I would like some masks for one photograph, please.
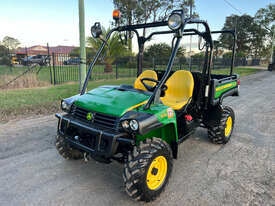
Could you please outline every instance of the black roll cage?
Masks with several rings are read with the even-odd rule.
[[[203,91],[207,85],[210,85],[211,75],[211,67],[213,55],[213,50],[214,46],[212,36],[212,34],[216,34],[227,33],[232,35],[234,40],[232,50],[232,54],[230,75],[234,74],[233,73],[235,56],[236,40],[237,39],[235,30],[231,30],[211,31],[207,22],[202,20],[187,18],[184,19],[182,10],[175,10],[171,14],[180,12],[182,16],[183,22],[180,28],[176,30],[172,30],[153,32],[146,37],[140,36],[137,29],[160,27],[168,26],[168,21],[157,22],[141,24],[121,26],[118,26],[110,30],[98,51],[95,56],[89,67],[87,75],[82,89],[80,94],[82,95],[85,93],[93,68],[107,43],[108,40],[113,32],[131,31],[135,33],[137,37],[139,50],[137,64],[138,71],[137,72],[137,77],[142,71],[142,62],[144,47],[145,42],[151,39],[153,35],[170,34],[175,33],[173,43],[176,38],[176,42],[173,46],[171,55],[167,65],[167,68],[162,78],[159,83],[154,90],[152,94],[144,108],[144,109],[148,109],[153,102],[158,102],[160,95],[160,89],[165,83],[171,71],[176,55],[178,49],[183,36],[196,35],[201,36],[205,40],[206,44],[205,59],[204,66],[202,72],[202,76],[199,93],[199,97],[201,96]],[[196,29],[185,29],[186,24],[202,24],[206,30],[203,32],[201,32]],[[207,99],[204,101],[207,102]]]

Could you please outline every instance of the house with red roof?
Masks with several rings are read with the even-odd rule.
[[[15,54],[22,54],[30,56],[41,54],[39,55],[48,55],[48,48],[46,46],[36,45],[28,48],[24,48],[18,49],[15,51]],[[69,55],[69,54],[72,50],[76,48],[77,47],[71,46],[66,46],[58,45],[60,46],[53,47],[49,47],[49,52],[51,56],[53,54],[51,53],[65,54]]]

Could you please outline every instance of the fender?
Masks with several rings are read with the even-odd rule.
[[[144,110],[140,109],[139,111],[132,111],[134,110],[128,112],[123,116],[121,120],[128,119],[136,119],[139,123],[139,130],[136,134],[136,143],[139,144],[139,142],[144,140],[148,138],[158,137],[165,141],[169,144],[171,148],[173,153],[173,157],[176,158],[177,156],[177,145],[178,141],[177,124],[175,111],[169,107],[162,104],[152,105],[149,110]]]

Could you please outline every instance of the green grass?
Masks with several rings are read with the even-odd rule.
[[[15,67],[1,66],[0,64],[0,75],[10,75],[14,76],[14,77],[19,75],[26,71],[29,68],[26,66],[13,66]],[[50,82],[50,72],[49,67],[42,67],[38,74],[38,79],[41,81],[46,81]],[[40,68],[41,67],[34,67],[36,68],[30,71],[32,71],[36,73]]]
[[[79,85],[75,83],[73,84],[67,84],[49,87],[47,88],[18,89],[16,90],[0,90],[0,122],[11,118],[15,116],[29,113],[34,114],[49,114],[58,111],[60,106],[60,101],[64,98],[72,96],[78,93],[79,89]],[[89,82],[88,87],[89,90],[97,87],[103,85],[133,84],[134,80],[132,77],[128,79],[110,80]]]
[[[248,68],[236,67],[238,68],[235,68],[233,72],[234,74],[238,74],[242,77],[243,76],[245,76],[257,73],[257,72],[261,71],[260,69]],[[215,74],[228,74],[230,73],[230,69],[219,69],[217,70],[213,70],[212,73]]]

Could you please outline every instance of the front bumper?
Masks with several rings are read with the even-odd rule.
[[[92,124],[87,123],[77,119],[68,114],[63,115],[59,114],[54,115],[59,119],[58,124],[58,134],[64,137],[65,141],[71,146],[78,149],[91,154],[91,156],[97,156],[108,159],[112,157],[116,153],[119,146],[121,144],[134,145],[134,140],[130,137],[128,133],[123,132],[119,132],[112,130],[105,130],[99,127],[96,127]]]

